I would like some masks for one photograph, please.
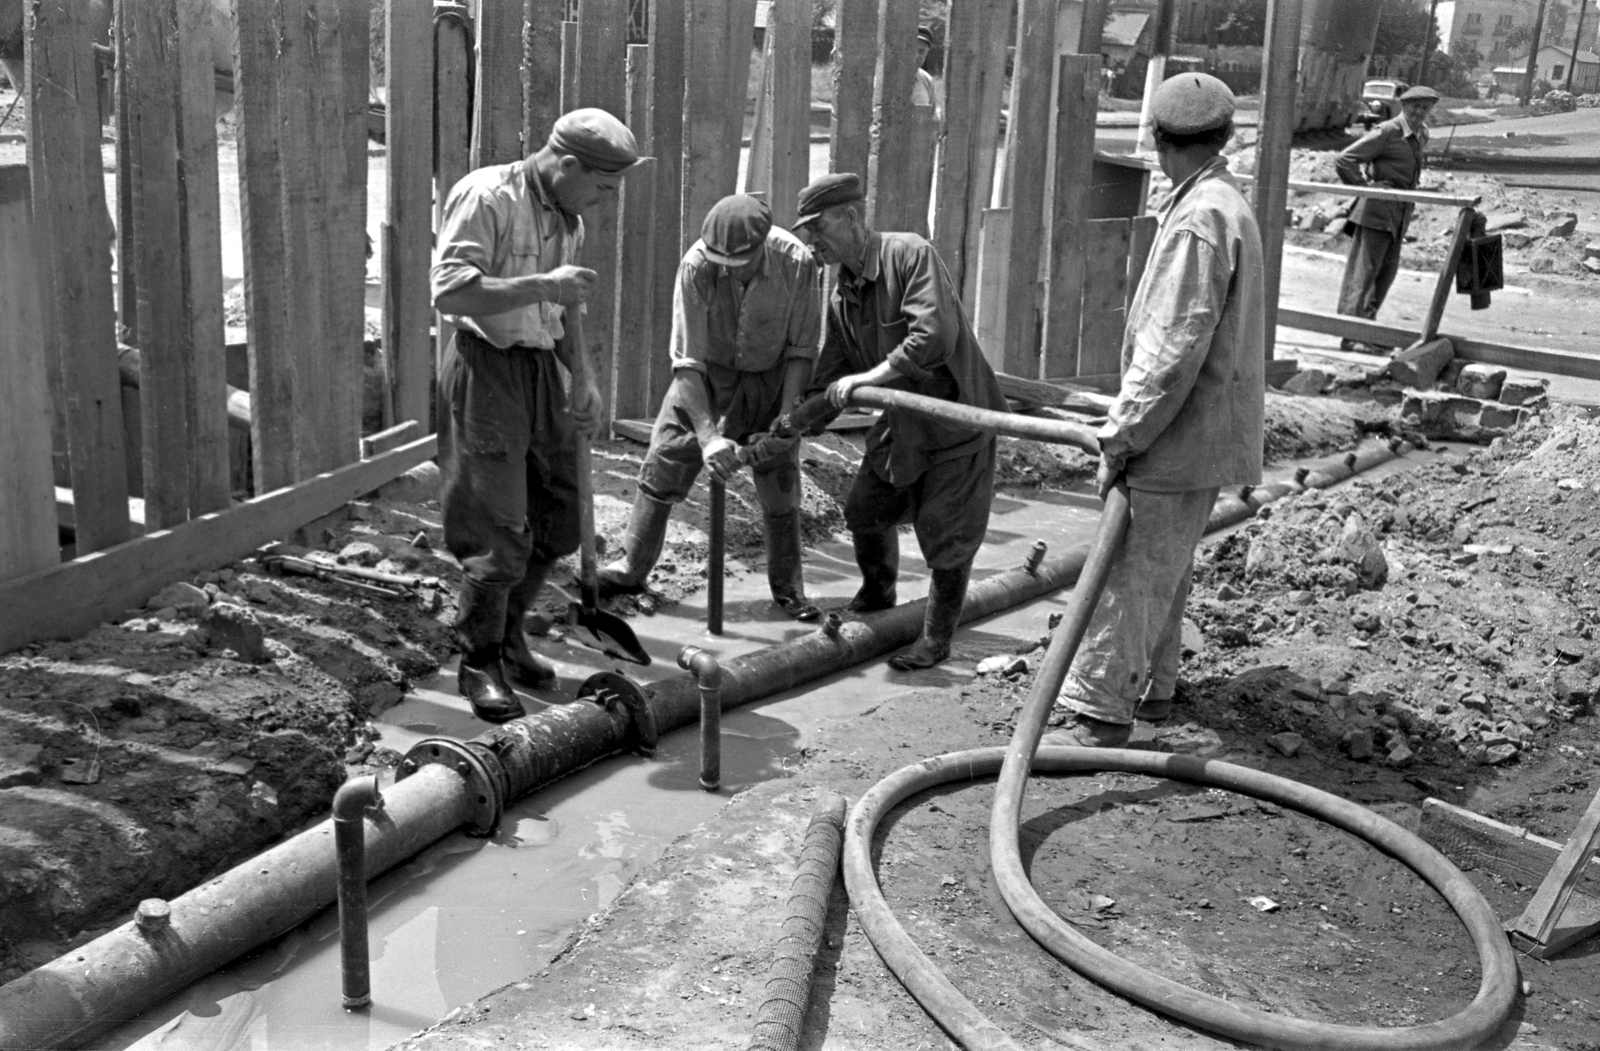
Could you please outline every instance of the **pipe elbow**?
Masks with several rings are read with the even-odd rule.
[[[362,820],[368,810],[382,809],[383,801],[378,786],[377,774],[367,774],[352,778],[343,783],[335,794],[332,807],[334,821],[351,822]]]
[[[679,652],[678,665],[692,674],[701,689],[720,689],[722,676],[720,665],[714,656],[708,652],[695,646],[686,646]]]

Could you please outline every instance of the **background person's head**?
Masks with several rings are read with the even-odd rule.
[[[764,253],[766,240],[772,224],[770,209],[764,200],[748,194],[733,194],[719,200],[709,211],[702,225],[701,239],[704,256],[735,278],[746,279],[754,273]]]
[[[917,54],[917,65],[919,69],[924,67],[929,53],[933,44],[933,34],[931,28],[927,26],[920,26],[916,34]]]

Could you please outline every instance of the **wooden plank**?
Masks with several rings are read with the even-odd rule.
[[[386,126],[387,223],[392,232],[385,245],[394,252],[383,260],[384,306],[383,332],[384,352],[392,370],[395,423],[412,420],[429,429],[433,367],[428,328],[432,311],[429,290],[432,239],[431,212],[433,207],[431,170],[433,102],[428,79],[412,75],[394,75],[387,77]],[[385,70],[402,71],[425,69],[432,60],[433,32],[430,7],[408,0],[386,0]]]
[[[726,0],[727,93],[723,110],[726,122],[724,147],[729,153],[728,163],[736,184],[741,155],[746,111],[752,102],[750,84],[756,0]]]
[[[1084,0],[1081,6],[1079,35],[1077,40],[1076,53],[1086,55],[1095,55],[1102,53],[1102,42],[1104,23],[1108,12],[1109,0]]]
[[[651,355],[649,391],[646,415],[656,412],[671,381],[671,369],[665,349],[670,341],[672,306],[676,272],[681,254],[686,248],[682,228],[684,140],[685,54],[685,0],[652,0],[649,6],[650,61],[649,140],[655,161],[653,174],[654,194],[651,299]]]
[[[437,454],[437,440],[431,435],[368,460],[362,460],[221,511],[200,516],[171,529],[157,531],[119,545],[0,585],[0,653],[41,640],[77,636],[123,610],[137,607],[166,584],[235,559],[371,491]],[[126,530],[127,504],[120,508]]]
[[[524,158],[521,139],[523,125],[521,65],[523,45],[524,0],[478,0],[476,7],[476,75],[472,140],[473,167],[510,163]]]
[[[1033,380],[997,372],[996,376],[1002,391],[1007,398],[1031,406],[1044,406],[1102,413],[1109,408],[1113,400],[1095,391],[1086,389],[1070,382]]]
[[[226,342],[221,244],[222,230],[216,121],[216,82],[211,43],[213,5],[205,0],[177,0],[177,35],[179,75],[179,169],[182,181],[182,233],[185,328],[184,348],[192,384],[186,395],[190,449],[188,509],[191,516],[229,507],[231,484]]]
[[[134,344],[138,341],[137,292],[134,265],[135,256],[133,198],[131,180],[134,169],[131,147],[130,119],[132,114],[129,97],[128,61],[115,62],[113,77],[117,154],[116,169],[117,302],[119,339]],[[119,54],[126,55],[124,24],[128,20],[130,3],[113,3],[112,25],[113,45]],[[128,461],[131,487],[135,473],[143,482],[136,446],[137,432],[129,437]]]
[[[52,442],[52,413],[44,343],[39,338],[41,309],[31,219],[31,196],[26,165],[0,165],[0,372],[7,380],[0,384],[0,502],[7,510],[0,518],[0,582],[53,566],[60,558],[53,501]]]
[[[729,97],[728,13],[724,0],[686,0],[684,135],[683,151],[681,237],[690,244],[697,238],[705,216],[715,202],[734,191],[738,156],[736,148],[730,152],[727,140]]]
[[[1084,248],[1086,210],[1092,176],[1094,138],[1102,62],[1100,56],[1063,55],[1059,60],[1054,186],[1049,247],[1049,275],[1045,295],[1042,342],[1044,375],[1068,376],[1077,372],[1078,346],[1082,313],[1086,259]]]
[[[1042,288],[1039,278],[1046,251],[1044,222],[1045,202],[1051,172],[1047,166],[1055,60],[1054,47],[1057,6],[1055,0],[1021,0],[1018,21],[1018,38],[1009,112],[1007,165],[1012,215],[1003,370],[1015,375],[1037,377],[1041,369]]]
[[[866,185],[867,222],[877,230],[914,230],[914,214],[909,201],[914,158],[912,96],[916,80],[916,37],[919,15],[918,5],[898,0],[880,0],[877,30],[877,50],[872,99],[874,118],[872,122]],[[925,209],[927,190],[923,188],[922,197]]]
[[[522,140],[525,152],[534,153],[546,142],[555,121],[561,115],[562,83],[562,24],[566,8],[566,0],[525,0],[523,51],[523,125]]]
[[[1084,285],[1077,374],[1085,376],[1118,372],[1126,318],[1126,265],[1131,235],[1129,219],[1100,219],[1087,221],[1084,247],[1087,263]]]
[[[1434,798],[1423,801],[1418,835],[1463,869],[1478,869],[1529,887],[1539,886],[1564,849],[1562,844],[1531,833],[1525,828],[1505,824]],[[1576,885],[1580,891],[1592,896],[1600,896],[1600,862],[1589,861]]]
[[[585,314],[582,330],[591,367],[604,404],[602,419],[608,422],[613,416],[617,322],[620,194],[606,194],[584,214],[585,238],[580,254],[582,264],[596,271],[597,276]],[[626,111],[626,50],[627,0],[579,0],[578,106],[598,107],[621,117]]]
[[[1444,311],[1455,283],[1455,274],[1461,260],[1466,243],[1469,238],[1474,213],[1472,208],[1464,207],[1460,210],[1451,246],[1438,276],[1422,329],[1421,340],[1425,342],[1435,338]]]
[[[324,470],[358,460],[364,408],[366,231],[371,53],[370,0],[335,0],[339,47],[336,103],[339,121],[329,127],[339,129],[337,151],[342,152],[342,165],[333,166],[339,177],[330,188],[331,211],[327,237],[328,267],[333,279],[329,291],[329,332],[332,342],[328,350],[336,391],[331,407],[332,449],[318,467]]]
[[[975,269],[977,278],[975,317],[975,332],[986,359],[996,371],[1003,371],[1007,304],[1006,287],[1012,217],[1010,208],[983,209],[982,216],[982,235]]]
[[[437,19],[434,28],[434,227],[442,221],[442,210],[450,190],[470,170],[471,136],[470,94],[471,88],[471,39],[463,8],[459,14]],[[454,329],[435,312],[435,373],[454,334]]]
[[[1256,186],[1253,204],[1262,242],[1266,358],[1273,358],[1280,284],[1291,145],[1297,122],[1296,105],[1302,6],[1300,0],[1269,0],[1262,80],[1263,96],[1260,125],[1257,135]]]
[[[53,539],[58,530],[63,533],[76,534],[76,515],[71,488],[54,487],[54,499],[55,513],[52,534]],[[144,500],[130,497],[128,503],[129,528],[131,536],[143,536],[146,532]],[[42,569],[59,563],[59,557],[53,557]],[[59,556],[60,550],[54,553]]]
[[[1596,793],[1559,855],[1520,918],[1508,928],[1542,946],[1552,948],[1551,939],[1579,880],[1600,844],[1600,793]]]
[[[578,80],[579,62],[579,30],[577,21],[570,20],[562,22],[561,29],[562,53],[562,96],[561,110],[565,112],[578,107],[577,100],[579,96]]]
[[[978,94],[978,110],[973,125],[962,286],[964,302],[973,310],[977,300],[977,273],[984,210],[993,204],[998,151],[1001,139],[1000,116],[1005,85],[1009,79],[1007,72],[1011,3],[1007,0],[985,0],[1000,6],[991,8],[993,22],[982,27],[983,43],[979,58],[982,68]]]
[[[931,240],[971,313],[976,297],[966,292],[969,261],[976,270],[978,217],[988,201],[989,183],[996,140],[991,130],[998,126],[999,81],[1003,75],[1004,48],[1009,24],[1009,5],[996,0],[953,4],[947,25],[945,59],[945,112],[942,149],[938,160]],[[993,112],[985,106],[992,97]],[[984,169],[983,156],[991,167]]]
[[[1391,201],[1407,202],[1422,205],[1435,205],[1460,208],[1475,206],[1482,198],[1478,196],[1462,196],[1420,191],[1409,191],[1376,186],[1354,185],[1338,183],[1321,183],[1290,179],[1286,181],[1287,189],[1294,192],[1317,193]],[[1241,176],[1241,181],[1252,182],[1256,181],[1256,175]]]
[[[897,195],[901,200],[902,221],[901,228],[927,238],[931,233],[929,219],[940,124],[932,106],[913,105],[911,109],[910,126],[903,163],[903,193]]]
[[[653,419],[630,419],[618,418],[612,422],[612,432],[614,437],[623,438],[646,445],[650,443],[654,423]]]
[[[40,253],[45,284],[41,300],[48,315],[40,328],[49,338],[48,357],[60,374],[67,401],[66,421],[71,453],[71,482],[80,512],[79,545],[90,552],[119,543],[128,536],[120,383],[116,370],[116,337],[109,249],[110,235],[101,160],[98,96],[91,40],[82,5],[69,0],[39,0],[30,7],[25,40],[30,95],[28,156],[34,190],[35,244]]]
[[[189,393],[192,383],[184,302],[185,261],[181,237],[182,215],[178,165],[178,74],[175,0],[148,0],[131,6],[124,16],[123,39],[126,46],[129,150],[132,167],[128,182],[133,204],[134,234],[133,241],[142,364],[140,399],[143,493],[150,525],[163,529],[188,519]]]
[[[654,260],[655,161],[648,161],[632,170],[623,181],[621,204],[621,251],[619,255],[617,311],[614,329],[616,333],[616,374],[613,417],[643,416],[649,412],[650,375],[656,350],[654,340],[652,268]],[[645,156],[652,154],[649,136],[649,45],[629,45],[627,49],[627,120]],[[661,344],[661,356],[665,357],[665,344]]]
[[[1138,215],[1131,220],[1130,239],[1127,266],[1127,291],[1126,304],[1130,308],[1143,277],[1159,226],[1159,219],[1153,215]]]
[[[407,420],[361,439],[361,455],[363,459],[369,459],[379,454],[412,442],[424,436],[421,424],[415,420]]]
[[[868,174],[875,89],[879,7],[879,0],[839,0],[836,7],[833,79],[834,95],[830,141],[830,170],[834,172],[854,172],[866,179]]]
[[[776,0],[769,11],[766,33],[772,41],[772,78],[774,89],[770,191],[769,200],[775,224],[786,229],[791,227],[797,215],[798,192],[809,182],[810,149],[811,41],[814,0]]]
[[[743,193],[770,197],[772,169],[772,115],[774,99],[772,50],[774,38],[769,24],[759,61],[760,71],[756,77],[757,85],[755,98],[753,126],[745,154],[746,158],[741,184]],[[769,7],[769,23],[773,9]]]

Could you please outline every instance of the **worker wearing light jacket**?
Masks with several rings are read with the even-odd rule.
[[[1343,230],[1352,237],[1337,308],[1339,313],[1370,319],[1375,318],[1397,274],[1404,236],[1415,207],[1412,203],[1362,197],[1356,201]],[[1418,186],[1424,166],[1428,134],[1427,123],[1439,96],[1431,87],[1411,87],[1401,97],[1402,114],[1378,125],[1338,154],[1334,167],[1342,183],[1411,191]],[[1341,346],[1347,350],[1367,349],[1356,341],[1344,339]]]
[[[457,685],[479,718],[499,722],[524,714],[505,674],[532,689],[550,685],[556,676],[552,665],[528,649],[522,622],[554,561],[579,547],[575,433],[594,434],[602,404],[595,386],[575,384],[569,403],[560,369],[582,351],[581,312],[596,279],[595,271],[574,265],[583,234],[582,214],[618,189],[623,174],[639,161],[634,138],[623,123],[601,109],[579,109],[560,117],[543,147],[522,161],[477,169],[458,182],[446,196],[431,275],[433,305],[457,331],[439,366],[438,419],[444,540],[463,572],[455,629],[462,652]]]
[[[639,480],[621,559],[602,568],[599,582],[606,593],[640,591],[661,553],[672,506],[686,498],[703,464],[724,482],[748,459],[763,516],[769,585],[774,602],[797,620],[817,620],[821,611],[804,597],[800,515],[802,496],[798,436],[780,438],[765,432],[805,389],[820,348],[821,298],[818,269],[805,246],[789,232],[773,227],[769,206],[757,197],[738,193],[721,199],[707,214],[700,239],[686,252],[677,272],[670,352],[674,378],[657,416]]]
[[[1206,74],[1184,73],[1163,82],[1151,102],[1160,168],[1175,186],[1158,213],[1158,232],[1129,312],[1122,350],[1122,382],[1099,437],[1101,455],[1098,482],[1103,497],[1120,478],[1127,486],[1132,520],[1084,639],[1058,696],[1071,722],[1045,739],[1054,744],[1119,747],[1127,742],[1135,716],[1157,721],[1169,715],[1178,678],[1182,621],[1194,555],[1220,486],[1257,483],[1261,480],[1264,402],[1264,309],[1261,242],[1256,221],[1220,154],[1232,133],[1233,95],[1223,82]]]
[[[930,244],[917,234],[873,231],[864,220],[864,196],[858,175],[842,173],[822,177],[800,191],[796,231],[807,240],[820,263],[840,266],[812,391],[824,390],[836,410],[847,404],[850,391],[861,386],[886,386],[986,409],[1009,410],[996,378],[984,357],[947,271]],[[866,434],[866,450],[843,508],[864,582],[848,608],[860,613],[894,606],[899,558],[897,526],[910,519],[931,576],[923,629],[915,644],[889,661],[898,670],[926,668],[945,660],[959,619],[972,563],[985,535],[992,496],[996,442],[993,432],[889,409]]]

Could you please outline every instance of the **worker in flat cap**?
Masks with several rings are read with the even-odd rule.
[[[931,245],[915,233],[874,231],[865,221],[862,182],[856,174],[842,173],[821,177],[800,191],[796,228],[822,264],[839,266],[837,286],[829,305],[821,353],[811,390],[824,391],[836,410],[843,408],[857,387],[885,386],[985,409],[1008,411],[1007,403],[982,352],[948,272]],[[993,489],[996,440],[994,433],[958,423],[932,420],[891,409],[884,412],[867,433],[865,453],[845,502],[844,514],[864,580],[847,608],[864,613],[896,605],[899,556],[898,525],[910,520],[931,577],[922,633],[912,646],[890,660],[899,671],[930,667],[946,659],[959,620],[973,560],[985,536]]]
[[[578,263],[585,212],[616,193],[623,175],[640,160],[634,138],[625,125],[601,109],[577,109],[558,118],[545,145],[521,161],[475,169],[451,188],[444,203],[431,273],[432,304],[456,332],[439,365],[437,414],[445,544],[463,567],[455,631],[461,651],[458,686],[478,717],[498,723],[524,714],[511,682],[536,690],[555,684],[554,666],[530,649],[522,625],[553,562],[579,546],[575,436],[596,432],[602,399],[594,384],[574,384],[570,397],[564,391],[560,365],[570,369],[582,346],[582,312],[595,284],[597,272]]]
[[[913,105],[927,106],[933,108],[935,121],[942,119],[942,100],[937,80],[932,73],[925,68],[929,54],[934,42],[934,35],[931,26],[924,25],[919,27],[916,38],[917,50],[917,66],[912,98]]]
[[[1369,319],[1375,318],[1397,274],[1404,237],[1415,207],[1412,203],[1361,197],[1355,201],[1343,229],[1352,238],[1339,296],[1338,313]],[[1379,124],[1338,154],[1334,163],[1337,175],[1343,183],[1414,191],[1424,170],[1429,120],[1439,97],[1434,89],[1418,85],[1401,94],[1401,114]],[[1382,350],[1346,338],[1341,344],[1345,350],[1370,351]]]
[[[768,579],[773,601],[795,620],[816,620],[821,611],[804,597],[800,516],[802,493],[798,436],[782,438],[769,433],[772,423],[804,392],[820,350],[821,294],[819,272],[808,249],[793,234],[773,225],[769,205],[753,195],[733,194],[717,202],[706,215],[699,239],[685,253],[677,271],[670,348],[673,381],[657,414],[620,557],[600,570],[601,593],[640,592],[661,553],[672,507],[687,497],[703,465],[725,483],[748,462],[763,515]]]
[[[1068,723],[1044,739],[1051,744],[1120,748],[1128,741],[1135,718],[1159,722],[1170,716],[1178,686],[1182,622],[1195,550],[1221,486],[1260,483],[1262,465],[1265,382],[1263,259],[1258,223],[1221,155],[1233,132],[1234,97],[1223,81],[1203,73],[1183,73],[1162,82],[1152,98],[1153,133],[1160,166],[1173,188],[1159,208],[1156,237],[1127,315],[1121,354],[1122,382],[1098,436],[1101,454],[1097,481],[1102,498],[1117,484],[1126,487],[1132,517],[1090,625],[1057,697]]]

